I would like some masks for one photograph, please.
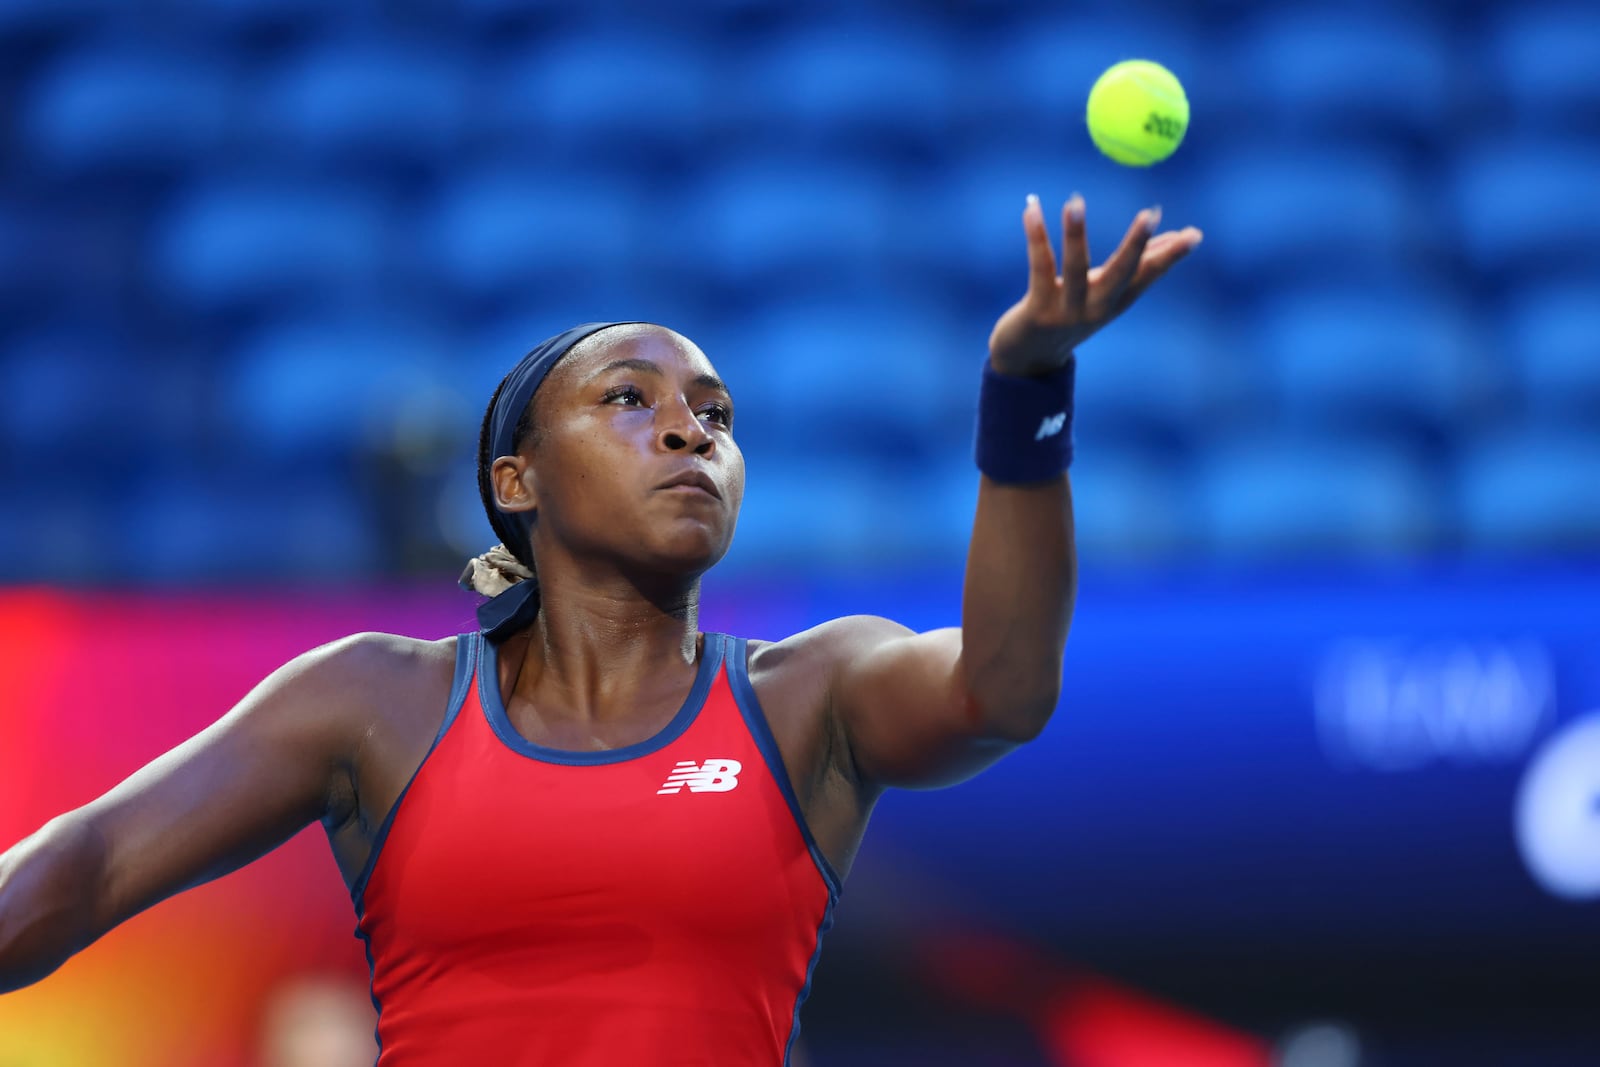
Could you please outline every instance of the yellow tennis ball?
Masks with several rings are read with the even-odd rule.
[[[1116,162],[1133,166],[1147,166],[1168,158],[1182,143],[1191,111],[1182,85],[1170,71],[1153,61],[1131,59],[1112,66],[1097,79],[1089,94],[1086,117],[1091,138],[1101,151]]]

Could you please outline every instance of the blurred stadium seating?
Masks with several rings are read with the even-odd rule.
[[[1024,194],[1088,194],[1093,246],[1104,255],[1140,206],[1160,201],[1170,223],[1208,229],[1199,257],[1082,353],[1079,508],[1086,553],[1107,564],[1209,559],[1594,551],[1600,490],[1600,148],[1600,14],[1570,0],[1476,3],[1151,6],[824,4],[798,11],[755,0],[608,3],[320,4],[303,0],[170,0],[134,17],[107,0],[4,0],[0,14],[5,155],[0,178],[0,493],[24,504],[0,521],[0,574],[82,580],[105,575],[60,532],[74,512],[67,464],[113,434],[129,542],[119,575],[152,579],[325,572],[326,556],[284,542],[315,537],[355,550],[385,541],[387,512],[370,500],[391,462],[395,427],[420,407],[455,412],[438,464],[469,465],[479,412],[498,375],[538,338],[587,317],[654,317],[699,339],[737,392],[753,480],[735,558],[742,564],[944,560],[959,551],[974,485],[966,457],[975,372],[991,321],[1018,293],[1024,274],[1017,219]],[[1152,171],[1118,169],[1095,155],[1081,127],[1082,100],[1099,69],[1134,54],[1167,61],[1190,87],[1195,122],[1180,154]],[[452,490],[430,532],[436,551],[377,556],[376,567],[441,566],[459,552],[475,501]],[[263,473],[246,512],[215,478],[222,452],[244,448]]]

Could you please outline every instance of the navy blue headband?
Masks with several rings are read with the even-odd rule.
[[[580,341],[604,329],[634,322],[590,322],[573,327],[544,341],[531,350],[508,376],[490,414],[489,461],[515,454],[515,431],[538,389],[556,363]],[[478,608],[480,624],[491,639],[498,639],[531,622],[538,609],[538,582],[534,580],[520,582]],[[498,508],[491,497],[490,505],[494,507],[506,534],[506,547],[523,562],[531,564],[533,558],[530,538],[532,515],[528,512],[507,512]]]
[[[544,341],[531,350],[508,375],[490,417],[490,464],[499,457],[515,455],[515,430],[538,389],[556,363],[581,340],[601,330],[629,323],[613,322],[589,322],[569,329]],[[530,512],[506,512],[494,506],[508,535],[507,546],[524,563],[532,564],[532,556],[529,536],[532,519]]]

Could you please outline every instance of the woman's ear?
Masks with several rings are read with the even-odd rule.
[[[535,493],[531,484],[533,480],[530,464],[526,458],[521,456],[505,456],[496,459],[491,467],[490,478],[496,503],[500,510],[508,512],[522,512],[535,510],[537,506]]]

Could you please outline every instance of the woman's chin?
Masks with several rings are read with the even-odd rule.
[[[674,531],[672,536],[664,538],[656,545],[651,565],[659,567],[662,572],[686,575],[696,575],[707,571],[725,556],[731,544],[731,533],[697,524],[693,527]]]

